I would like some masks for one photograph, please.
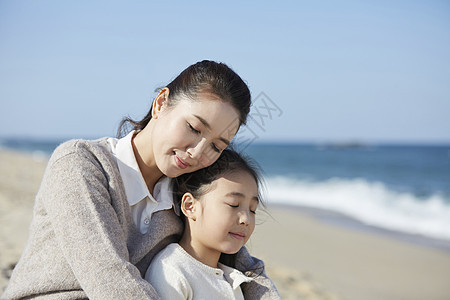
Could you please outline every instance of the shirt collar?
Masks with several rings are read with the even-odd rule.
[[[237,289],[242,283],[247,282],[253,281],[254,279],[247,276],[238,270],[225,265],[220,263],[218,263],[219,268],[223,271],[223,274],[228,282],[231,284],[233,289]]]
[[[150,193],[137,163],[132,146],[131,141],[135,131],[131,131],[127,136],[117,140],[115,147],[113,147],[113,154],[115,155],[123,182],[128,202],[130,206],[134,205],[146,197],[154,201],[156,201]]]
[[[168,209],[172,207],[173,203],[172,188],[170,184],[170,178],[163,176],[155,185],[153,192],[154,196],[150,193],[137,163],[132,146],[131,141],[135,131],[131,131],[128,135],[120,139],[111,139],[110,142],[113,154],[116,158],[121,176],[123,181],[127,200],[130,206],[133,206],[147,197],[151,201],[158,202],[158,210]],[[174,205],[174,210],[177,215],[180,216],[180,209]]]
[[[163,177],[163,178],[159,180],[156,184],[154,188],[154,197],[158,203],[158,210],[168,209],[172,207],[173,203],[172,190],[170,185],[171,179],[167,177]],[[174,207],[176,213],[179,215],[179,213],[177,213],[177,209]]]

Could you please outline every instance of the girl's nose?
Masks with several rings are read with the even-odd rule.
[[[249,225],[249,212],[243,211],[241,211],[239,216],[239,220],[240,224],[245,225]]]

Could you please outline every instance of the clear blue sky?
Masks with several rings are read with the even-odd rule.
[[[167,83],[188,65],[203,59],[211,59],[226,62],[247,81],[254,96],[263,91],[283,112],[266,119],[263,128],[250,124],[260,140],[293,141],[343,141],[354,140],[372,142],[450,142],[450,1],[267,1],[234,1],[212,5],[207,1],[166,2],[140,1],[11,1],[0,0],[0,136],[17,136],[57,138],[113,136],[121,119],[126,114],[138,119],[145,114],[154,96],[154,89]]]

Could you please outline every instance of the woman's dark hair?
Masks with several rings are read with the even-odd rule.
[[[251,101],[251,97],[249,89],[247,85],[241,78],[241,77],[225,64],[207,60],[204,60],[190,66],[183,71],[171,82],[166,86],[169,90],[168,105],[171,106],[175,104],[180,96],[186,96],[194,100],[199,93],[210,93],[217,96],[224,101],[230,103],[239,113],[240,125],[245,124],[250,109]],[[148,123],[152,117],[152,105],[150,109],[145,117],[141,121],[136,121],[128,117],[124,118],[119,125],[117,136],[120,137],[125,136],[131,124],[132,129],[138,131],[142,130]]]
[[[173,200],[176,210],[181,211],[181,199],[185,193],[191,193],[194,198],[198,198],[205,194],[212,188],[211,184],[217,179],[225,175],[239,171],[248,172],[255,180],[258,190],[258,197],[260,205],[265,206],[261,196],[260,191],[263,184],[262,178],[260,174],[260,169],[255,162],[248,157],[241,154],[232,149],[225,149],[221,154],[217,161],[208,167],[196,171],[192,173],[188,173],[172,179]],[[219,261],[224,264],[235,268],[236,260],[236,254],[222,254]],[[183,221],[186,219],[182,216]]]

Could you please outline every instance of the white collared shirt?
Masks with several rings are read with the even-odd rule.
[[[111,147],[112,152],[117,160],[119,171],[123,181],[126,195],[130,208],[132,217],[137,228],[142,234],[147,233],[150,224],[150,220],[153,213],[158,211],[172,208],[173,202],[169,186],[170,178],[166,177],[161,178],[156,184],[153,191],[153,196],[149,191],[138,165],[134,153],[131,142],[134,132],[133,130],[126,136],[120,139],[114,138],[109,138],[108,141]]]
[[[155,256],[145,274],[145,279],[150,282],[162,299],[219,299],[234,300],[232,299],[244,300],[243,294],[241,288],[241,283],[253,281],[254,279],[246,276],[241,272],[235,269],[219,263],[219,268],[213,268],[204,264],[193,257],[188,253],[177,243],[172,243],[162,250]]]

